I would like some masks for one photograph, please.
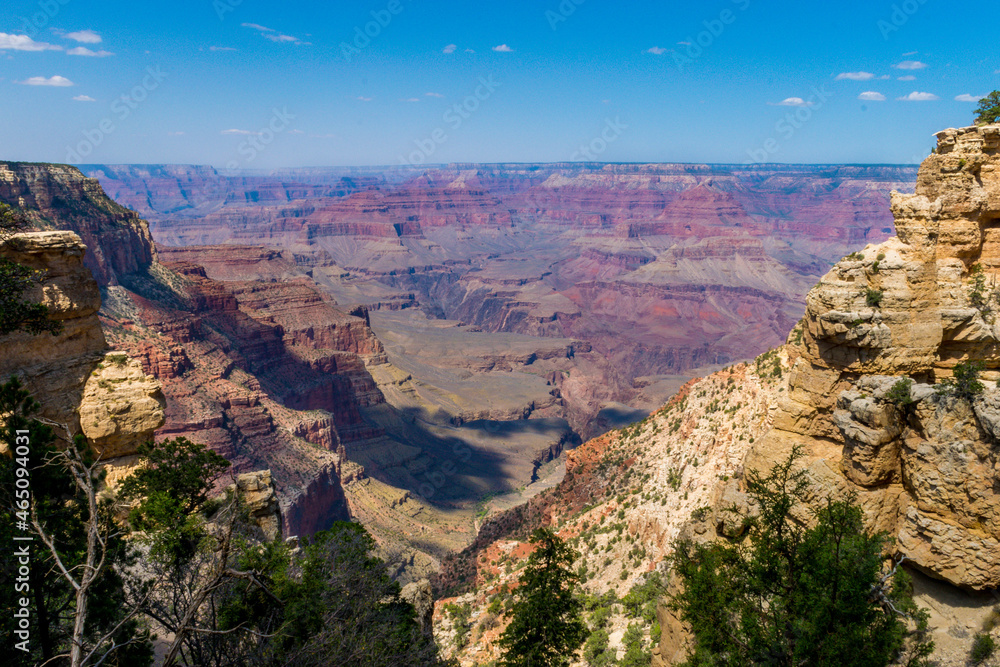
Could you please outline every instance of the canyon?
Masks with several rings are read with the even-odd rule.
[[[452,571],[450,557],[475,541],[485,515],[535,498],[538,491],[580,474],[565,449],[656,412],[691,377],[758,354],[782,342],[801,315],[807,290],[832,263],[859,244],[883,241],[894,232],[888,192],[912,189],[913,168],[885,166],[585,165],[452,165],[429,169],[316,169],[228,175],[206,167],[89,165],[82,168],[6,163],[0,166],[0,199],[29,211],[38,228],[77,232],[88,248],[82,259],[98,281],[101,335],[161,388],[164,399],[158,439],[182,436],[207,444],[233,462],[237,474],[270,469],[286,535],[307,534],[349,517],[366,525],[403,582]]]
[[[607,600],[610,646],[620,657],[625,631],[637,616],[618,601],[660,576],[672,592],[668,561],[677,539],[705,542],[740,538],[745,528],[738,519],[754,511],[746,487],[747,472],[765,473],[797,450],[796,467],[808,482],[794,520],[807,525],[828,499],[855,498],[868,530],[892,537],[891,556],[911,573],[916,602],[928,610],[936,665],[969,665],[970,646],[976,633],[995,634],[1000,557],[997,426],[1000,374],[997,357],[997,224],[1000,214],[1000,125],[948,129],[938,133],[936,150],[920,166],[915,193],[890,195],[897,236],[860,246],[835,264],[807,294],[805,312],[782,344],[754,359],[690,381],[665,405],[634,425],[609,432],[568,453],[565,479],[519,506],[488,516],[473,545],[445,560],[434,582],[440,596],[435,612],[436,637],[464,665],[484,664],[499,655],[496,642],[504,626],[503,601],[516,586],[533,527],[549,526],[579,552],[573,566],[591,600]],[[692,640],[684,624],[661,597],[649,635],[653,666],[682,663]],[[981,364],[980,385],[962,394],[960,377],[969,364]],[[469,620],[465,630],[452,610],[463,607]]]
[[[218,172],[205,167],[86,165],[81,167],[119,201],[145,216],[158,245],[194,252],[210,278],[222,280],[276,279],[291,275],[306,275],[343,307],[367,306],[371,324],[382,342],[403,338],[442,341],[419,378],[452,393],[461,386],[460,376],[496,362],[495,368],[530,365],[506,358],[488,343],[498,334],[516,334],[537,342],[536,360],[565,347],[569,358],[547,379],[558,390],[564,416],[581,437],[588,438],[659,407],[687,378],[737,360],[750,358],[779,343],[801,314],[805,293],[829,265],[859,244],[886,239],[893,233],[887,193],[912,188],[914,168],[887,166],[765,166],[660,164],[557,164],[447,165],[429,169],[289,170],[271,174]],[[211,258],[220,246],[266,246],[296,267],[276,276],[268,262]],[[410,357],[401,342],[394,357]]]

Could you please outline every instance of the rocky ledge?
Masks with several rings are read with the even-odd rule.
[[[995,381],[1000,377],[1000,291],[996,286],[1000,254],[1000,125],[948,129],[937,134],[937,150],[921,164],[915,195],[892,194],[892,207],[898,236],[845,257],[808,293],[806,314],[789,343],[800,356],[791,375],[788,396],[780,403],[772,433],[749,454],[748,465],[762,469],[783,457],[796,445],[803,445],[817,501],[857,491],[870,525],[895,537],[897,549],[927,573],[968,589],[992,589],[1000,584],[1000,389]],[[984,391],[970,399],[942,388],[958,364],[983,363]],[[900,383],[909,377],[908,399]]]

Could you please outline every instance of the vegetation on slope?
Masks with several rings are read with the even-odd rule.
[[[34,538],[35,548],[26,560],[5,548],[0,566],[0,596],[6,609],[25,609],[24,622],[9,613],[3,622],[9,638],[22,629],[25,648],[8,656],[10,665],[114,665],[139,667],[154,664],[154,644],[159,643],[160,665],[196,665],[200,667],[341,665],[363,667],[431,666],[441,664],[433,640],[420,629],[413,606],[401,599],[399,585],[390,579],[384,563],[371,556],[375,543],[358,524],[339,523],[299,545],[262,539],[235,483],[222,497],[211,498],[209,492],[230,464],[213,452],[182,438],[143,448],[144,460],[115,496],[104,489],[102,468],[82,436],[62,452],[54,448],[53,430],[32,417],[38,406],[14,379],[0,386],[0,436],[8,454],[0,457],[0,492],[4,506],[19,508],[17,523],[5,522],[2,537],[11,545],[15,536]],[[17,495],[17,479],[30,479],[30,499]]]

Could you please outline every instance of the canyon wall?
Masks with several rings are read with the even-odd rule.
[[[241,285],[230,290],[205,278],[200,268],[178,262],[174,271],[159,262],[146,222],[106,197],[96,180],[84,178],[75,168],[57,165],[0,163],[0,201],[23,208],[38,227],[67,230],[28,236],[16,260],[47,271],[38,295],[65,324],[65,332],[53,342],[14,335],[12,355],[5,355],[0,371],[18,371],[45,407],[44,416],[84,434],[108,456],[130,455],[143,440],[160,439],[182,435],[209,446],[231,459],[236,475],[270,468],[284,515],[284,534],[316,531],[350,515],[339,476],[344,454],[341,430],[350,437],[366,437],[367,429],[358,412],[357,395],[370,403],[377,391],[358,354],[377,360],[381,347],[360,316],[335,311],[321,295],[299,283]],[[296,320],[293,313],[304,310],[309,314]]]
[[[40,272],[36,286],[24,293],[23,299],[44,304],[63,328],[59,334],[30,335],[20,331],[0,337],[0,379],[17,376],[41,406],[38,416],[55,427],[55,434],[65,447],[77,434],[85,434],[96,456],[109,464],[109,479],[112,483],[132,466],[139,446],[151,440],[155,430],[163,424],[165,400],[159,382],[144,373],[140,364],[124,353],[110,350],[97,315],[102,302],[99,287],[85,261],[87,248],[76,233],[67,231],[19,233],[0,247],[0,256]]]
[[[962,587],[985,589],[1000,587],[1000,458],[997,447],[1000,364],[1000,334],[994,313],[1000,305],[995,276],[1000,264],[1000,125],[946,130],[938,134],[937,150],[921,164],[915,195],[893,194],[892,205],[898,236],[842,259],[809,293],[800,342],[794,345],[801,356],[793,370],[787,397],[781,402],[772,434],[752,452],[747,464],[761,469],[799,443],[806,448],[806,466],[819,498],[857,492],[871,525],[896,537],[898,550],[924,571]],[[942,385],[962,363],[983,363],[986,390],[963,395]],[[894,400],[890,391],[902,377],[911,379],[910,403]]]

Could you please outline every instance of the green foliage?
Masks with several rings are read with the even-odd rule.
[[[532,533],[531,542],[537,548],[529,557],[520,579],[521,586],[516,590],[517,598],[512,607],[512,619],[498,643],[505,652],[500,664],[504,667],[564,667],[572,662],[587,633],[586,627],[580,617],[582,604],[575,596],[576,576],[570,568],[578,555],[549,529],[539,528]]]
[[[623,644],[625,649],[625,653],[622,659],[618,664],[618,667],[649,667],[651,663],[651,651],[647,650],[644,645],[644,633],[641,627],[637,624],[630,624],[627,629],[623,638]]]
[[[990,634],[982,633],[977,633],[974,638],[973,644],[970,653],[969,660],[974,665],[980,665],[992,656],[995,650],[995,641]]]
[[[985,321],[992,323],[995,319],[995,306],[1000,300],[995,283],[987,287],[986,275],[981,264],[976,263],[971,267],[970,272],[972,283],[968,295],[970,304],[979,310]]]
[[[376,545],[362,526],[353,523],[337,522],[329,529],[316,534],[294,555],[285,544],[272,544],[267,548],[277,556],[269,559],[264,551],[250,550],[241,564],[244,568],[267,573],[273,595],[281,601],[280,616],[274,624],[273,637],[264,642],[257,653],[260,657],[255,664],[268,665],[295,665],[299,667],[324,667],[328,665],[349,665],[361,667],[430,667],[441,664],[433,641],[420,630],[413,607],[399,597],[400,586],[389,577],[384,562],[371,555]],[[228,621],[230,625],[241,619],[260,617],[262,611],[274,609],[273,600],[258,591],[254,598],[244,603],[253,613],[241,610]]]
[[[687,663],[692,666],[797,665],[873,667],[897,662],[912,667],[922,664],[934,645],[926,639],[927,613],[913,605],[904,571],[897,569],[894,577],[883,573],[883,552],[889,541],[884,534],[867,534],[855,498],[829,502],[815,514],[815,525],[807,529],[791,519],[793,507],[803,501],[807,484],[803,471],[793,471],[801,450],[796,449],[788,459],[774,466],[766,477],[752,471],[747,474],[747,491],[759,507],[759,515],[745,519],[750,529],[742,542],[699,544],[679,540],[671,563],[684,588],[670,599],[670,604],[691,627],[695,640]],[[907,618],[916,630],[907,630]],[[908,615],[904,619],[893,608]]]
[[[865,297],[866,306],[873,308],[877,308],[880,306],[883,296],[883,291],[878,289],[866,288]]]
[[[979,101],[975,114],[975,123],[978,125],[1000,123],[1000,91],[995,90]]]
[[[40,277],[40,272],[36,271],[5,258],[0,258],[0,335],[6,335],[18,331],[23,331],[35,335],[46,332],[56,335],[62,331],[62,326],[59,322],[48,319],[48,308],[43,304],[26,301],[22,297],[23,293],[35,285]]]
[[[41,408],[15,377],[0,385],[0,439],[12,455],[0,455],[0,503],[6,508],[19,508],[18,520],[32,521],[23,495],[17,494],[17,468],[26,467],[30,472],[31,507],[52,540],[60,562],[78,577],[85,565],[88,541],[87,523],[91,519],[87,497],[58,457],[53,430],[33,417]],[[0,538],[6,546],[0,557],[0,605],[10,611],[21,606],[17,598],[27,595],[30,605],[30,652],[15,651],[9,644],[4,664],[16,667],[40,664],[70,650],[77,592],[59,572],[55,556],[35,538],[27,579],[28,591],[17,592],[14,587],[20,564],[13,548],[15,535],[23,537],[27,533],[11,520],[0,523]],[[136,555],[113,526],[113,513],[109,500],[98,503],[94,519],[105,537],[105,559],[97,570],[87,598],[89,612],[81,641],[85,652],[97,648],[94,661],[106,655],[105,665],[151,665],[152,658],[151,636],[136,620],[125,617],[129,590],[142,592],[142,581],[126,581],[121,573],[135,563]],[[71,446],[88,465],[94,463],[86,442],[81,436]],[[5,637],[12,638],[17,624],[10,612],[0,621]],[[17,431],[28,432],[28,445],[16,440]],[[28,447],[27,456],[18,453],[17,446]],[[106,634],[115,644],[100,641]],[[100,482],[98,474],[91,481]]]
[[[591,632],[583,646],[583,659],[589,667],[615,667],[616,663],[616,651],[610,649],[609,644],[609,634],[604,627],[599,627]]]
[[[641,618],[647,623],[652,623],[655,618],[657,603],[666,590],[659,572],[652,572],[646,578],[644,582],[636,585],[621,599],[626,615],[631,618]]]
[[[468,603],[460,604],[450,603],[445,605],[444,611],[450,616],[455,633],[455,647],[459,649],[464,648],[468,643],[468,639],[471,628],[471,607]]]
[[[913,380],[909,378],[902,378],[895,383],[885,396],[885,400],[903,408],[912,404],[915,402],[911,394],[913,384]]]
[[[936,387],[936,393],[943,395],[953,395],[970,401],[984,391],[984,386],[978,377],[985,367],[984,363],[980,361],[966,361],[956,365],[953,370],[953,377],[945,380]]]
[[[145,533],[153,557],[176,566],[192,557],[206,535],[202,513],[208,503],[208,495],[215,481],[231,465],[223,457],[202,445],[181,437],[156,444],[152,442],[139,447],[139,454],[144,457],[148,465],[139,469],[122,483],[118,496],[124,501],[135,503],[129,514],[129,521],[133,529]]]

